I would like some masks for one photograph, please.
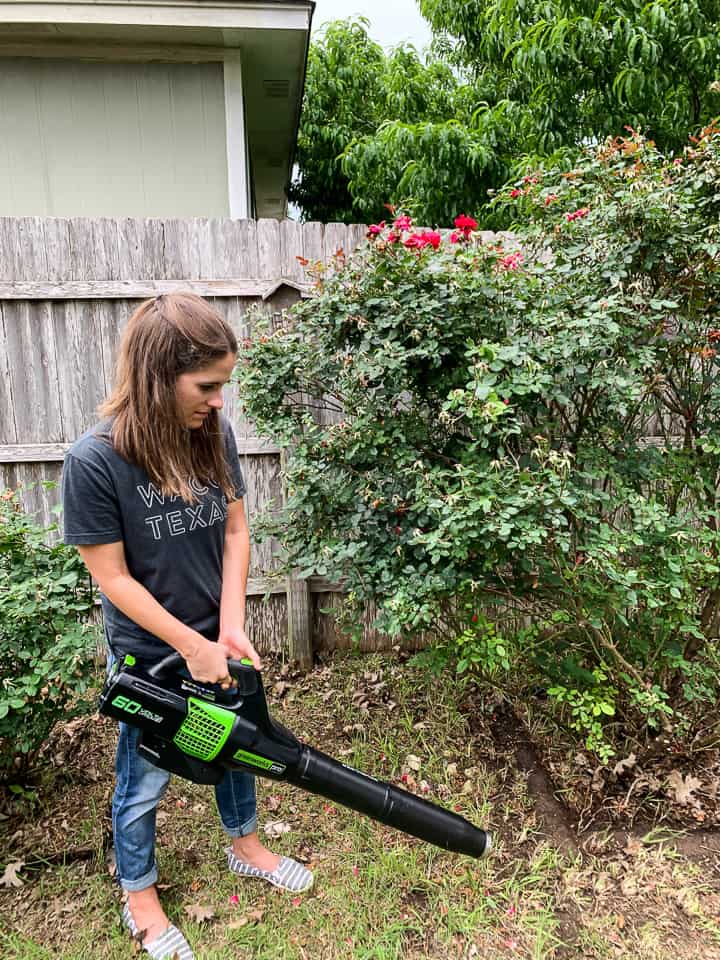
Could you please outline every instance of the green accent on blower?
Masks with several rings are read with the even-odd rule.
[[[126,654],[124,660],[124,665],[132,667],[136,665],[136,658],[131,654]]]
[[[219,706],[192,697],[188,699],[188,714],[173,739],[174,744],[185,754],[206,761],[211,761],[219,754],[231,731],[234,720],[233,714]]]
[[[239,761],[264,769],[268,769],[273,766],[273,761],[246,751],[242,749],[238,749],[233,755],[233,758]]]
[[[253,666],[253,662],[251,659],[247,658],[242,658],[240,662],[245,665],[252,666]]]
[[[112,701],[112,705],[133,715],[137,713],[141,708],[141,704],[122,695],[117,695]]]

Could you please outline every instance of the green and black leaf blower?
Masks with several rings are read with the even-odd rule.
[[[229,671],[238,685],[230,691],[198,683],[179,671],[185,661],[175,652],[145,671],[129,656],[111,671],[102,693],[99,708],[102,713],[142,729],[138,751],[154,765],[198,783],[217,784],[229,769],[242,769],[267,778],[287,782],[331,800],[444,849],[480,858],[490,851],[491,835],[458,815],[354,769],[300,742],[290,731],[270,717],[260,674],[249,661],[229,660]]]

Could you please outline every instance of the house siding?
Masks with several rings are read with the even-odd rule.
[[[221,217],[229,214],[223,63],[110,63],[12,58],[0,60],[0,128],[4,132],[0,146],[0,216],[169,217]]]

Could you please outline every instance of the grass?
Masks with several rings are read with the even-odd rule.
[[[282,677],[287,686],[281,698],[271,696],[273,715],[313,745],[377,777],[398,783],[404,774],[415,792],[494,829],[495,851],[489,860],[475,861],[438,850],[327,801],[282,784],[258,780],[259,820],[284,820],[292,829],[270,843],[277,852],[305,859],[316,873],[316,886],[310,894],[295,898],[259,882],[236,879],[225,869],[221,834],[210,790],[175,778],[162,805],[157,847],[164,903],[203,960],[342,960],[427,960],[431,958],[556,960],[618,958],[637,960],[709,960],[720,957],[718,874],[678,851],[681,836],[656,831],[624,848],[615,842],[597,843],[598,854],[569,853],[538,816],[523,773],[513,765],[511,752],[491,737],[488,713],[459,697],[456,689],[385,658],[344,656],[302,678]],[[7,960],[77,960],[130,958],[133,947],[119,926],[119,891],[109,875],[101,847],[111,786],[113,724],[95,719],[75,728],[78,741],[71,760],[39,789],[40,805],[0,823],[0,867],[17,858],[36,865],[22,873],[24,887],[0,892],[0,955]],[[89,860],[41,866],[37,859],[48,846],[56,850],[88,847],[98,850]],[[191,918],[203,907],[211,915],[201,924]],[[267,684],[271,691],[277,671],[269,670]]]

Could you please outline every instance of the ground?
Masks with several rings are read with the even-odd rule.
[[[181,926],[201,960],[341,960],[423,960],[624,958],[646,960],[720,960],[720,832],[697,826],[698,804],[661,802],[631,806],[636,818],[620,817],[621,799],[638,779],[623,783],[624,768],[608,782],[607,800],[586,808],[583,795],[599,794],[599,776],[588,773],[588,788],[559,793],[552,776],[562,767],[564,752],[558,744],[541,758],[526,733],[530,729],[497,700],[463,691],[393,657],[338,655],[303,677],[272,663],[265,676],[273,714],[305,741],[377,777],[395,782],[492,830],[496,846],[490,859],[478,861],[444,852],[319,798],[279,783],[258,780],[260,821],[269,846],[309,864],[316,873],[315,889],[297,898],[258,882],[233,878],[224,867],[223,843],[210,790],[175,778],[159,812],[158,851],[164,899],[172,919]],[[135,951],[119,923],[120,893],[112,877],[109,812],[114,723],[94,715],[70,721],[56,730],[46,752],[42,778],[0,799],[0,955],[7,960],[119,960]],[[576,755],[564,761],[581,767],[586,761]]]

